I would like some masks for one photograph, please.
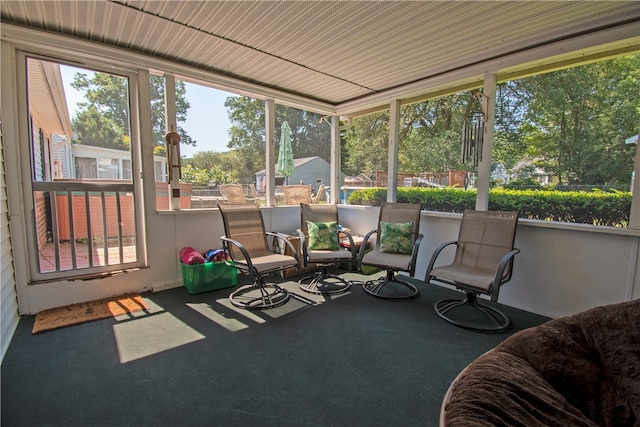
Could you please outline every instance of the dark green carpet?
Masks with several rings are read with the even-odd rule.
[[[2,426],[161,426],[437,426],[440,403],[451,381],[469,362],[519,330],[542,323],[546,318],[506,307],[513,324],[507,333],[482,334],[455,327],[438,318],[433,309],[434,302],[455,292],[421,282],[419,298],[406,301],[384,301],[366,294],[359,286],[331,300],[302,293],[292,281],[285,286],[299,296],[280,308],[259,312],[231,309],[227,302],[228,289],[192,296],[183,288],[143,295],[155,305],[151,312],[132,319],[108,319],[32,335],[33,317],[23,318],[2,364],[1,381]],[[371,279],[349,273],[351,278]]]

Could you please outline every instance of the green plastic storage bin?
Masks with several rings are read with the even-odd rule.
[[[183,281],[184,286],[190,294],[196,294],[237,286],[237,269],[223,262],[207,262],[203,264],[190,265],[181,263],[182,267]]]

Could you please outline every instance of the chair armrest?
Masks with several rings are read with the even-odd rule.
[[[412,251],[412,257],[411,262],[409,268],[410,276],[413,277],[415,273],[416,261],[419,249],[420,244],[424,236],[422,234],[418,234],[418,235],[414,243]]]
[[[349,249],[351,253],[352,257],[352,260],[357,261],[357,254],[360,252],[356,250],[353,238],[350,232],[343,230],[342,231],[338,231],[338,240],[340,240],[339,236],[341,232],[342,233],[346,236],[349,241]]]
[[[357,258],[357,270],[360,271],[365,249],[368,245],[369,240],[372,235],[377,233],[377,229],[376,229],[369,231],[364,237]]]
[[[264,233],[268,236],[271,236],[277,238],[282,242],[288,246],[296,261],[297,265],[300,265],[299,257],[298,256],[298,252],[290,241],[289,242],[288,236],[282,233],[274,232],[270,232],[268,231]]]
[[[512,262],[516,254],[518,254],[521,250],[515,248],[503,256],[496,271],[496,274],[493,283],[491,294],[491,301],[497,301],[499,289],[501,285],[507,282],[511,279],[513,269],[512,265],[507,277],[503,278],[505,268]]]
[[[458,241],[448,241],[450,242],[445,242],[439,245],[434,251],[428,265],[425,275],[425,282],[429,283],[430,279],[430,275],[433,269],[437,258],[440,254],[444,248],[450,245],[455,244],[457,245]]]
[[[227,252],[231,258],[234,263],[234,266],[239,269],[244,269],[239,265],[243,264],[235,260],[232,256],[232,252],[229,246],[231,244],[235,246],[240,250],[243,255],[247,270],[248,270],[252,280],[255,278],[258,273],[254,268],[249,254],[245,247],[239,241],[229,238],[225,236],[221,236],[220,238],[223,244],[224,248]]]
[[[297,229],[297,231],[299,238],[299,246],[301,253],[302,251],[303,263],[303,267],[307,267],[308,265],[308,255],[307,240],[305,235],[301,229]]]

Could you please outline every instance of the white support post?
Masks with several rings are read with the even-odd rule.
[[[484,129],[482,153],[482,159],[478,165],[477,192],[475,210],[488,210],[489,193],[492,158],[491,153],[492,153],[495,113],[496,74],[486,74],[484,80],[483,94],[482,101],[484,104]]]
[[[396,99],[390,103],[389,141],[388,148],[388,165],[387,188],[387,202],[393,203],[397,201],[398,173],[398,163],[399,141],[400,109],[400,100]]]
[[[332,116],[331,127],[331,151],[330,174],[330,180],[329,185],[331,189],[330,192],[330,204],[337,204],[341,196],[341,184],[340,180],[341,160],[340,128],[340,116]]]
[[[167,158],[171,160],[168,165],[168,171],[169,181],[168,185],[170,210],[180,210],[180,185],[179,181],[180,169],[179,141],[177,144],[173,144],[167,143]],[[165,120],[166,124],[165,133],[176,132],[177,128],[176,107],[175,76],[171,74],[165,74]]]
[[[266,206],[275,206],[275,170],[274,166],[276,162],[275,155],[275,102],[272,98],[265,101],[265,177],[266,183],[265,188]]]

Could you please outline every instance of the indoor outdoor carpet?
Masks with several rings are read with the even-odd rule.
[[[140,311],[147,311],[148,307],[143,298],[139,295],[125,295],[117,297],[109,298],[50,309],[37,313],[32,331],[33,334],[53,329],[110,317],[115,317]]]

